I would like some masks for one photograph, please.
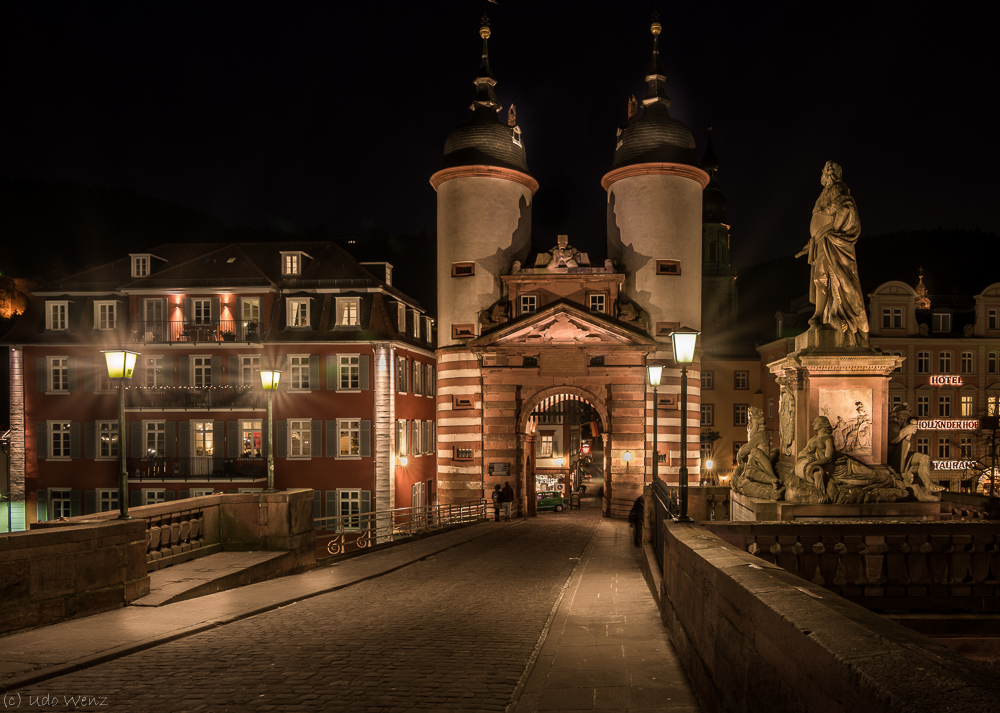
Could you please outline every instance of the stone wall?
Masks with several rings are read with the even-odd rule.
[[[991,709],[1000,695],[1000,677],[986,667],[954,653],[915,633],[748,553],[737,550],[701,526],[667,522],[664,527],[664,563],[661,603],[664,621],[705,711],[766,711],[770,713],[819,711],[874,712],[970,711]]]
[[[124,606],[149,592],[149,579],[146,569],[146,524],[142,520],[87,523],[72,527],[0,534],[0,633],[57,622]]]

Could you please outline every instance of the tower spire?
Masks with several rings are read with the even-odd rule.
[[[497,82],[490,69],[488,50],[488,39],[491,35],[488,16],[484,12],[479,33],[483,41],[481,63],[478,75],[474,81],[476,88],[476,97],[470,108],[474,111],[481,107],[490,108],[497,112],[501,108],[494,91],[494,87]]]
[[[665,89],[666,76],[661,69],[658,44],[658,39],[662,29],[659,19],[659,13],[654,11],[650,30],[653,37],[653,50],[649,69],[646,76],[647,88],[646,96],[643,100],[644,107],[648,109],[658,105],[667,110],[671,103]]]

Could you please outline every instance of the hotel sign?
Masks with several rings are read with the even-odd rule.
[[[917,426],[919,430],[979,430],[979,419],[917,419]]]
[[[932,461],[934,470],[965,470],[975,468],[978,464],[976,461],[966,460],[937,460]]]
[[[953,386],[962,386],[963,382],[961,376],[941,375],[932,375],[929,382],[933,386],[940,386],[944,385]]]

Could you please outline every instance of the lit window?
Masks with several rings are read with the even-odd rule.
[[[145,457],[149,458],[165,456],[166,442],[165,425],[165,421],[144,421],[145,443]]]
[[[420,317],[418,313],[414,310],[412,313],[413,329],[413,337],[420,340]]]
[[[600,313],[606,313],[606,296],[603,294],[591,294],[589,297],[589,308],[591,312]]]
[[[117,303],[113,301],[95,301],[94,306],[95,310],[94,323],[95,328],[101,330],[113,330],[116,326],[116,307]]]
[[[287,325],[290,327],[310,327],[310,298],[289,298],[286,302],[287,316]]]
[[[399,420],[396,424],[396,456],[409,456],[409,423],[405,420]]]
[[[734,371],[734,388],[740,390],[745,390],[749,388],[749,371]]]
[[[46,304],[46,329],[57,331],[67,330],[68,301],[48,301]]]
[[[310,389],[310,357],[306,355],[289,356],[290,378],[290,388],[294,390],[306,390]]]
[[[939,417],[946,418],[951,416],[951,396],[943,395],[939,395],[939,406],[938,413]]]
[[[197,421],[192,423],[194,433],[193,456],[197,458],[207,458],[214,455],[214,425],[212,421]],[[210,475],[212,466],[210,462],[195,462],[195,470],[202,475]]]
[[[553,457],[554,438],[552,433],[544,433],[540,435],[539,440],[540,446],[539,457],[544,458],[549,458]]]
[[[917,357],[917,373],[930,373],[930,351],[919,351]]]
[[[366,501],[362,496],[367,496],[369,492],[356,489],[337,489],[337,516],[343,518],[338,529],[356,531],[361,529],[367,524],[361,516],[368,509],[362,507]]]
[[[359,326],[359,300],[356,298],[337,298],[337,311],[338,315],[337,322],[339,326]]]
[[[397,381],[397,392],[404,393],[408,392],[408,380],[409,372],[406,357],[401,356],[397,358],[397,371],[396,375]]]
[[[71,423],[68,421],[51,421],[48,423],[49,429],[49,442],[50,448],[48,456],[52,459],[69,459],[71,456]]]
[[[406,307],[401,303],[397,303],[397,331],[403,334],[406,332]]]
[[[96,451],[98,458],[117,458],[119,455],[119,434],[117,421],[98,421],[96,425],[97,446]]]
[[[412,364],[413,378],[413,395],[422,395],[423,391],[423,364],[414,360]]]
[[[289,444],[288,453],[289,457],[311,457],[311,419],[303,420],[289,420]]]
[[[703,403],[701,406],[701,425],[706,426],[714,425],[714,404],[707,404]]]
[[[970,394],[968,395],[963,394],[961,397],[961,406],[960,404],[961,411],[960,415],[963,417],[970,417],[974,415],[974,396]]]
[[[939,352],[939,371],[944,374],[951,373],[952,367],[952,352]]]
[[[360,420],[352,419],[338,419],[339,445],[339,455],[342,457],[356,457],[361,455],[360,440]]]
[[[149,265],[150,263],[148,255],[132,255],[132,269],[131,276],[136,278],[148,276],[149,272]]]
[[[301,274],[301,253],[296,252],[294,253],[282,252],[282,275],[295,276]]]
[[[535,312],[537,308],[537,295],[520,295],[520,313],[525,314]]]
[[[987,394],[987,409],[986,416],[996,416],[1000,415],[1000,395],[992,394]]]
[[[339,390],[358,390],[360,387],[360,359],[358,355],[343,355],[339,357],[339,375],[338,386]]]
[[[246,420],[241,422],[241,441],[242,457],[247,458],[259,458],[263,456],[262,443],[262,421],[258,420]]]
[[[974,354],[970,351],[966,351],[961,353],[961,373],[966,374],[972,374],[974,370]]]

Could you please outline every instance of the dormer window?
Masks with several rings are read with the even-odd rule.
[[[521,139],[521,130],[519,126],[515,126],[513,129],[513,143],[519,147],[523,147]]]
[[[936,333],[947,333],[951,332],[951,314],[947,313],[934,313],[932,316],[932,331]]]
[[[420,340],[420,316],[415,309],[413,312],[413,337]]]
[[[290,327],[310,327],[310,298],[289,298],[287,301],[287,325]]]
[[[134,278],[140,278],[148,276],[150,272],[150,254],[134,254],[130,256],[131,258],[131,276]]]
[[[401,303],[397,303],[397,331],[401,334],[405,334],[406,330],[406,307]]]
[[[117,317],[116,312],[117,303],[114,301],[95,301],[94,306],[95,310],[94,319],[94,325],[96,329],[103,330],[112,330],[116,328]]]
[[[285,276],[297,276],[301,274],[302,268],[302,261],[303,253],[299,252],[282,252],[282,274]]]
[[[63,331],[67,329],[68,301],[46,301],[46,330]]]
[[[359,325],[359,298],[356,297],[346,298],[337,297],[337,326],[344,326],[353,327]]]

